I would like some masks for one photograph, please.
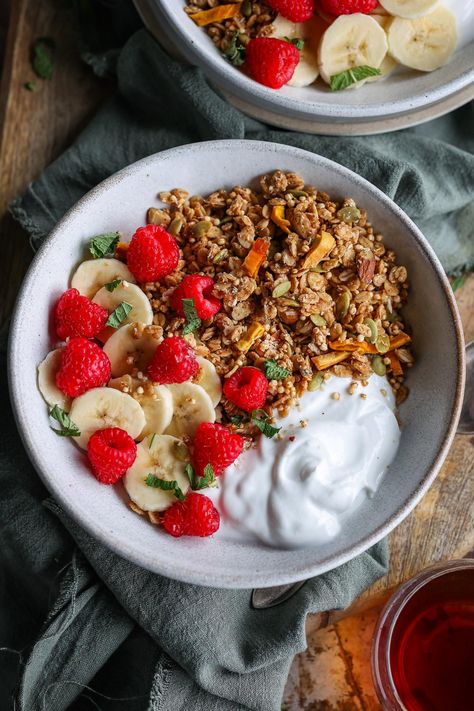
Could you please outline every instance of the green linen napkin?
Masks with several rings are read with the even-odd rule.
[[[16,697],[18,711],[102,708],[163,711],[232,711],[250,709],[265,711],[277,710],[292,657],[305,647],[304,623],[308,613],[345,606],[387,569],[387,550],[383,542],[344,566],[310,581],[292,600],[273,610],[253,611],[248,592],[190,586],[154,575],[116,556],[85,533],[50,499],[35,474],[18,439],[7,404],[1,410],[0,477],[2,492],[0,499],[0,623],[0,700],[10,693],[11,675],[19,668],[19,688]],[[470,228],[474,194],[473,136],[469,133],[472,106],[423,128],[372,138],[329,138],[274,130],[239,113],[210,88],[198,70],[172,62],[145,30],[133,35],[120,54],[117,67],[119,91],[66,153],[53,163],[13,206],[12,211],[29,232],[35,249],[68,208],[90,188],[118,169],[150,153],[197,140],[246,137],[292,144],[333,158],[364,175],[393,197],[424,229],[448,271],[473,264],[474,252]],[[5,367],[0,370],[1,392],[6,393]]]

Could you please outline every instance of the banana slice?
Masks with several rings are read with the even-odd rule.
[[[121,327],[112,334],[105,344],[103,349],[109,358],[113,376],[118,377],[130,373],[135,369],[145,372],[150,361],[162,336],[162,329],[152,325],[145,326],[141,323],[134,322]]]
[[[348,15],[341,15],[331,24],[324,34],[319,47],[319,68],[321,77],[329,84],[331,76],[338,74],[354,67],[366,65],[375,68],[379,68],[387,52],[387,42],[386,33],[373,17],[359,13]],[[361,86],[365,79],[352,85],[352,87]]]
[[[154,433],[161,434],[167,428],[171,421],[173,414],[173,402],[171,393],[167,387],[163,385],[155,385],[148,381],[142,381],[127,374],[109,381],[108,387],[114,388],[122,392],[129,393],[140,405],[144,412],[146,420],[145,426],[137,439],[141,440],[150,434]]]
[[[300,87],[307,86],[313,83],[317,78],[319,74],[318,61],[318,47],[321,37],[328,25],[321,17],[315,16],[309,20],[303,23],[294,23],[278,14],[272,24],[273,28],[272,36],[279,38],[285,38],[292,39],[299,38],[304,40],[304,46],[300,53],[300,60],[288,85]]]
[[[381,6],[392,15],[403,18],[414,19],[429,14],[437,4],[439,0],[379,0]]]
[[[202,387],[210,397],[213,407],[217,406],[222,396],[222,389],[221,380],[214,365],[207,359],[198,356],[197,358],[199,365],[199,370],[192,382]]]
[[[186,436],[193,437],[198,426],[202,422],[215,422],[215,411],[210,397],[206,391],[201,386],[188,382],[183,383],[170,385],[168,387],[171,392],[173,400],[173,417],[170,424],[165,431],[166,434],[181,437]]]
[[[367,77],[366,82],[368,83],[378,81],[387,76],[394,70],[398,63],[387,53],[380,66],[379,65],[380,76]],[[382,14],[373,14],[373,18],[382,28],[387,33],[393,18],[387,14]]]
[[[51,406],[57,405],[67,412],[70,410],[72,399],[63,393],[57,386],[55,381],[55,377],[60,365],[62,349],[60,348],[50,352],[42,362],[38,365],[38,387],[46,403]]]
[[[73,275],[71,281],[71,287],[78,289],[79,292],[91,299],[104,285],[117,279],[121,279],[134,284],[136,281],[133,275],[125,264],[117,259],[109,258],[101,258],[103,259],[88,260],[81,263]]]
[[[185,471],[186,461],[178,455],[183,446],[182,441],[172,436],[155,434],[149,437],[138,445],[136,460],[123,479],[124,486],[131,500],[145,511],[163,511],[176,501],[172,492],[149,486],[144,483],[149,473],[166,481],[176,481],[184,495],[189,488],[190,483]]]
[[[79,428],[81,435],[74,439],[81,448],[86,449],[89,438],[95,431],[109,427],[119,427],[125,430],[133,439],[137,439],[146,424],[144,411],[136,400],[129,395],[112,388],[102,387],[92,389],[72,401],[70,412],[71,419]]]
[[[153,312],[149,301],[145,293],[135,284],[125,281],[110,293],[104,286],[97,292],[92,300],[94,302],[111,312],[122,302],[127,302],[133,307],[126,319],[123,321],[122,326],[128,323],[139,322],[145,325],[150,325],[153,321]]]
[[[441,6],[430,14],[413,20],[398,18],[394,18],[389,28],[388,33],[389,52],[395,60],[408,67],[422,71],[432,71],[444,65],[450,58],[455,50],[457,39],[456,19],[452,12]]]

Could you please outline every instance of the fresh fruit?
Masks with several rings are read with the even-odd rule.
[[[124,430],[135,440],[140,434],[145,425],[145,415],[138,402],[131,396],[109,387],[97,387],[74,399],[69,413],[72,421],[76,424],[81,434],[75,440],[81,448],[86,449],[89,439],[94,432],[109,427],[118,427]]]
[[[162,526],[171,536],[178,537],[184,535],[204,537],[210,536],[218,530],[220,525],[220,516],[212,501],[207,496],[190,491],[183,502],[178,501],[166,510],[162,518]]]
[[[63,340],[69,337],[79,337],[94,338],[104,327],[108,317],[108,312],[98,304],[92,302],[86,297],[81,295],[77,289],[71,288],[62,294],[56,305],[54,315],[56,331],[59,338]]]
[[[324,34],[319,47],[319,67],[321,76],[329,84],[331,77],[355,67],[367,66],[375,69],[379,68],[387,52],[387,39],[386,34],[378,22],[368,15],[358,13],[353,15],[341,15],[331,24]],[[361,85],[365,80],[352,83],[353,87]]]
[[[214,407],[216,407],[220,401],[222,394],[222,389],[221,380],[214,365],[207,359],[198,356],[197,359],[199,365],[199,369],[193,378],[193,383],[202,387],[208,394]]]
[[[258,37],[250,40],[246,47],[246,59],[243,66],[254,80],[271,88],[278,89],[290,81],[298,64],[300,57],[298,49],[290,42],[270,37]]]
[[[91,259],[81,263],[74,274],[71,280],[71,287],[76,289],[83,295],[91,299],[97,292],[101,288],[106,284],[110,284],[118,279],[126,281],[130,283],[135,283],[135,279],[126,265],[117,259],[109,258],[100,258],[98,259]]]
[[[186,436],[193,437],[199,424],[203,422],[215,422],[215,409],[209,396],[205,390],[198,385],[188,382],[182,383],[169,386],[173,400],[173,416],[170,424],[165,431],[168,434],[180,437]]]
[[[438,0],[380,0],[380,5],[388,12],[392,15],[399,17],[411,19],[417,18],[430,13],[438,3]]]
[[[221,301],[212,295],[212,290],[214,286],[214,281],[211,277],[198,274],[186,275],[181,283],[175,288],[170,298],[170,303],[177,313],[182,317],[186,316],[183,303],[183,299],[193,299],[196,313],[199,318],[204,320],[209,319],[219,311],[221,307]]]
[[[303,23],[293,23],[280,15],[272,22],[273,30],[272,36],[282,39],[287,38],[291,40],[300,39],[304,41],[303,49],[300,52],[300,56],[298,64],[291,79],[288,83],[289,86],[294,86],[301,87],[310,85],[316,80],[319,74],[318,55],[318,46],[323,33],[328,28],[328,23],[320,17],[315,16]]]
[[[182,493],[186,494],[191,484],[185,470],[187,460],[180,455],[184,445],[178,438],[166,435],[152,434],[140,443],[137,447],[137,456],[133,465],[127,472],[123,480],[125,488],[132,501],[145,511],[164,511],[176,500],[173,491],[161,489],[155,486],[150,486],[145,483],[149,475],[168,482],[174,480]]]
[[[150,434],[154,433],[161,434],[167,428],[171,421],[173,413],[173,402],[171,393],[167,386],[161,385],[151,385],[129,375],[125,375],[114,379],[109,382],[108,386],[124,392],[123,387],[125,386],[141,406],[145,415],[146,423],[138,438],[143,439]]]
[[[81,337],[82,338],[71,338],[62,350],[60,366],[56,374],[56,385],[62,392],[71,397],[76,397],[91,389],[105,385],[111,376],[110,362],[107,356],[97,344]]]
[[[205,467],[209,464],[212,466],[215,476],[219,475],[236,460],[243,450],[244,440],[242,436],[237,434],[233,434],[224,426],[216,423],[204,422],[198,426],[195,434],[193,446],[193,464],[196,472],[199,476],[203,476]]]
[[[259,369],[249,366],[245,366],[237,369],[237,371],[224,381],[223,392],[225,397],[239,408],[245,411],[250,412],[256,409],[262,408],[265,404],[268,388],[268,382],[265,376]]]
[[[154,282],[169,274],[176,269],[179,259],[179,248],[175,238],[162,227],[158,225],[149,224],[136,230],[130,243],[127,253],[127,266],[139,282]]]
[[[450,58],[455,50],[457,39],[456,19],[452,12],[440,5],[431,14],[412,20],[397,17],[392,20],[388,32],[389,52],[394,59],[404,65],[422,71],[432,71],[445,64]]]
[[[90,438],[87,447],[88,455],[94,475],[102,484],[115,484],[134,463],[137,453],[137,445],[127,432],[117,427],[110,427],[94,432]]]
[[[56,384],[56,374],[60,367],[61,360],[62,348],[58,348],[50,352],[42,362],[38,365],[38,387],[45,401],[51,406],[57,405],[68,413],[71,405],[71,398],[62,392]]]
[[[183,338],[177,336],[173,336],[164,339],[158,346],[148,367],[148,374],[151,380],[161,384],[180,383],[190,379],[198,372],[199,365],[193,350]]]
[[[110,359],[112,376],[117,377],[136,371],[146,372],[148,366],[158,345],[158,335],[162,332],[154,326],[135,322],[121,327],[114,332],[106,342],[103,349]]]
[[[358,13],[366,14],[370,13],[378,7],[378,0],[318,0],[318,10],[333,16],[337,16]]]
[[[380,75],[376,76],[367,77],[366,82],[369,83],[379,80],[389,75],[397,67],[397,63],[389,53],[387,53],[379,67]],[[392,17],[387,14],[373,14],[372,17],[382,28],[387,33],[390,25],[392,21]]]
[[[314,0],[267,0],[267,4],[274,10],[285,18],[289,19],[293,22],[303,22],[310,19],[314,13]]]
[[[153,324],[153,312],[149,301],[145,293],[136,285],[125,281],[116,287],[113,291],[109,291],[104,285],[94,296],[93,301],[112,313],[123,301],[133,307],[120,325],[122,326],[129,323],[138,322],[147,325]],[[110,336],[113,331],[107,335]],[[101,336],[101,340],[105,340]]]

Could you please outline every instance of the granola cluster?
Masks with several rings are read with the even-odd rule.
[[[221,189],[206,197],[190,196],[185,190],[177,189],[159,195],[166,208],[150,207],[146,221],[162,226],[175,236],[182,254],[177,270],[158,282],[142,285],[152,305],[156,328],[164,335],[181,335],[185,321],[170,307],[169,296],[185,275],[198,272],[212,277],[216,283],[212,293],[222,301],[222,309],[187,338],[197,354],[211,360],[222,378],[228,377],[244,364],[262,367],[267,360],[273,360],[290,372],[288,378],[270,381],[267,402],[269,410],[285,416],[305,391],[317,389],[323,380],[335,375],[366,382],[373,372],[386,375],[399,403],[405,399],[404,372],[413,362],[407,331],[400,311],[408,295],[407,271],[368,221],[366,212],[350,198],[338,203],[294,173],[275,172],[260,178],[258,189],[237,186],[230,190]],[[227,425],[235,412],[235,407],[223,400],[221,418]],[[257,255],[262,244],[266,250],[255,272],[248,257]]]

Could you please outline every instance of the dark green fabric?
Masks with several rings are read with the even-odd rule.
[[[387,549],[383,543],[338,569],[310,581],[294,598],[277,609],[257,612],[249,607],[249,591],[227,591],[186,585],[145,572],[107,550],[69,520],[48,496],[28,461],[18,438],[9,408],[1,409],[0,468],[0,648],[0,708],[4,708],[18,673],[17,711],[57,711],[89,708],[165,711],[232,711],[250,709],[269,711],[278,709],[292,656],[305,647],[304,623],[307,613],[345,606],[369,584],[387,570]],[[66,153],[53,163],[13,206],[13,213],[29,231],[35,249],[70,206],[94,185],[123,166],[153,152],[194,141],[218,138],[249,138],[284,142],[326,155],[359,172],[392,196],[423,228],[449,271],[474,262],[472,233],[474,184],[472,105],[427,126],[391,135],[366,138],[330,138],[273,130],[240,114],[209,87],[198,70],[172,62],[145,31],[139,31],[127,42],[117,64],[119,91]],[[92,59],[96,70],[106,67],[110,54]],[[0,384],[6,402],[6,382]],[[5,362],[0,373],[4,382]]]

